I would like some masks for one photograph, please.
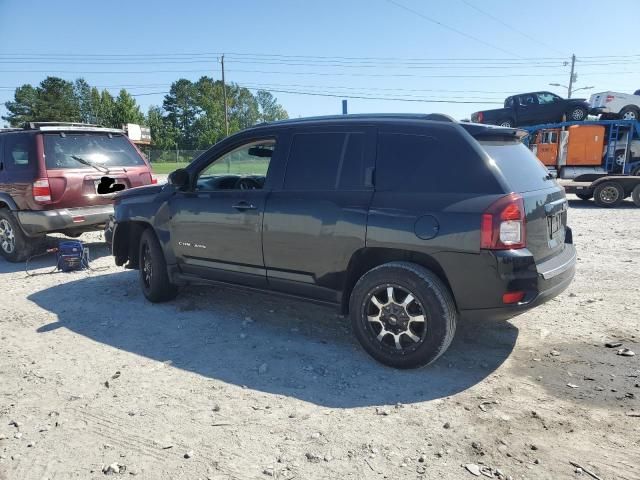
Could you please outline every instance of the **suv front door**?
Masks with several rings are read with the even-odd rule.
[[[240,144],[232,145],[203,164],[196,174],[196,178],[190,190],[177,192],[169,201],[169,216],[170,242],[180,270],[184,273],[210,279],[259,287],[267,286],[262,250],[262,222],[266,195],[270,188],[269,173],[273,157],[279,153],[279,143],[275,137],[246,139]]]

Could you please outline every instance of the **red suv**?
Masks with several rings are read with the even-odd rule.
[[[30,124],[24,128],[0,129],[0,253],[5,259],[15,262],[24,260],[36,250],[47,233],[58,232],[75,237],[86,231],[101,230],[113,212],[112,199],[119,190],[155,183],[148,162],[121,130],[82,124],[42,122]]]

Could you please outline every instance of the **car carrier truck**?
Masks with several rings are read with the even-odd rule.
[[[600,207],[616,207],[626,198],[631,197],[636,206],[640,207],[640,122],[632,120],[609,120],[602,121],[567,122],[521,127],[529,132],[529,146],[539,159],[556,177],[567,193],[572,193],[584,200],[592,199]]]

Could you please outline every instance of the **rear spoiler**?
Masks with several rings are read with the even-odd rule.
[[[513,142],[515,143],[520,142],[529,134],[526,130],[496,126],[482,124],[468,123],[460,123],[460,125],[463,128],[472,136],[477,140],[489,140],[494,141]]]

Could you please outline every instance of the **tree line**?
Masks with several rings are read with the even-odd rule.
[[[8,114],[2,117],[12,126],[19,127],[29,122],[44,121],[58,121],[90,123],[120,129],[125,123],[135,123],[151,127],[152,147],[158,149],[204,149],[226,137],[223,100],[224,92],[222,82],[205,76],[194,82],[186,79],[180,79],[172,83],[169,93],[165,95],[162,106],[152,105],[144,115],[134,97],[124,87],[115,98],[106,88],[101,91],[81,78],[71,81],[49,76],[37,86],[25,84],[15,90],[14,99],[5,103]],[[288,114],[271,93],[265,90],[258,90],[254,95],[250,90],[234,83],[226,85],[228,112],[229,132],[233,133],[261,122],[288,119]]]

